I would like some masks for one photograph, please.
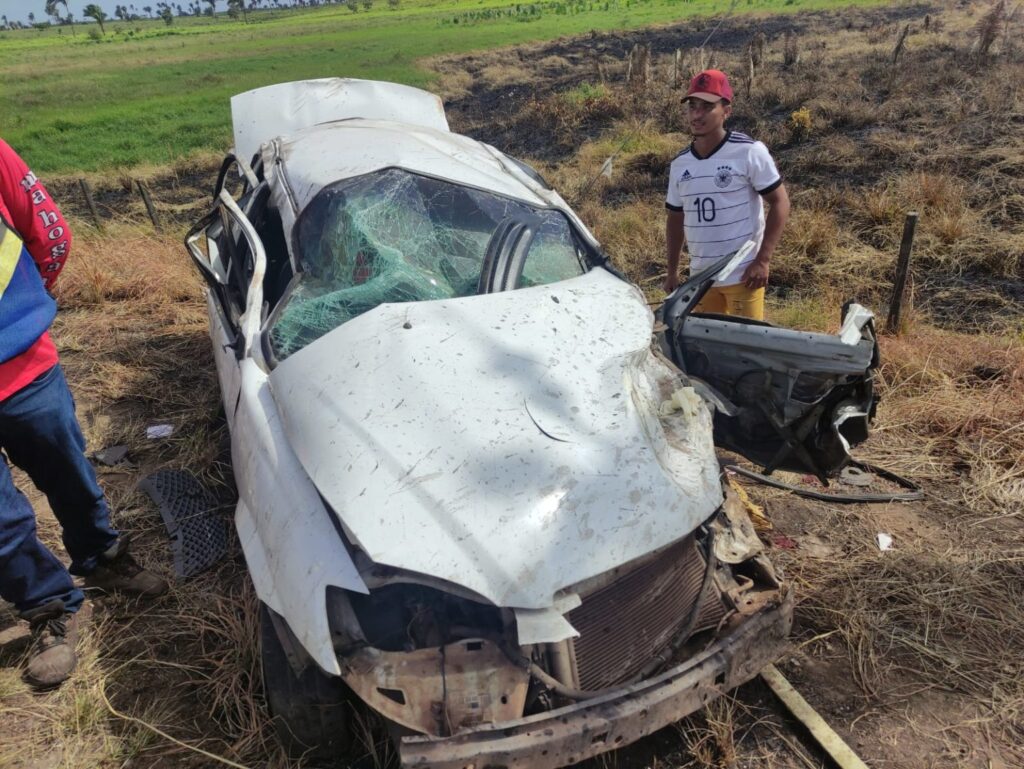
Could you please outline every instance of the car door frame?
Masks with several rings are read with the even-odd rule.
[[[266,315],[263,297],[263,283],[266,270],[267,257],[262,241],[243,209],[259,194],[266,182],[258,182],[255,187],[248,185],[237,203],[223,186],[223,179],[218,179],[214,208],[187,233],[185,241],[188,250],[206,284],[215,360],[229,425],[233,423],[240,393],[239,368],[241,359],[252,358],[263,370],[267,368],[260,342],[260,335]],[[207,253],[203,253],[198,244],[202,237],[206,237]],[[233,291],[241,292],[242,303],[237,303],[232,296]],[[246,247],[244,252],[240,249],[243,239]],[[228,261],[223,260],[225,250]]]

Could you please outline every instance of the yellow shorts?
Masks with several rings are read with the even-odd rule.
[[[693,311],[746,317],[756,320],[764,320],[764,288],[750,289],[741,284],[720,287],[712,286]]]

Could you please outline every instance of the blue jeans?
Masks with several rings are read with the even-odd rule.
[[[85,442],[76,417],[74,403],[59,363],[18,392],[0,402],[0,447],[7,457],[0,456],[0,595],[20,612],[35,608],[55,599],[61,599],[68,611],[77,611],[83,600],[83,592],[74,586],[68,570],[37,538],[34,512],[27,499],[14,485],[7,461],[25,471],[39,490],[44,493],[62,528],[63,543],[72,560],[70,572],[81,576],[95,569],[99,555],[117,541],[118,533],[109,525],[109,509],[92,467],[84,454]]]

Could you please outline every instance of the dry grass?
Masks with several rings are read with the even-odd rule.
[[[963,509],[959,514],[984,519],[994,516],[1024,516],[1024,497],[1020,494],[1024,471],[1024,346],[1021,341],[1006,337],[968,336],[922,329],[909,336],[887,342],[882,373],[889,404],[887,422],[902,430],[910,429],[921,443],[915,454],[916,462],[923,458],[925,445],[942,478],[955,478]]]
[[[514,84],[522,84],[528,82],[533,75],[531,70],[512,64],[497,64],[486,66],[480,70],[478,76],[488,87],[502,87]]]
[[[864,510],[820,509],[802,531],[827,541],[838,557],[821,560],[785,550],[776,554],[803,595],[797,618],[801,638],[829,638],[808,645],[810,658],[848,665],[859,691],[848,706],[867,729],[895,728],[891,719],[914,731],[919,745],[951,751],[949,741],[960,741],[981,758],[1020,765],[1024,718],[1024,673],[1020,663],[1024,640],[1024,541],[1021,537],[1024,497],[1024,343],[1006,336],[956,334],[920,326],[901,338],[884,338],[880,384],[884,400],[875,433],[861,456],[923,483],[929,495],[925,505]],[[876,531],[894,533],[896,550],[881,554],[873,542]],[[943,711],[926,717],[921,702],[941,703]],[[814,680],[805,678],[802,686],[820,700]],[[787,502],[774,495],[779,510]],[[964,754],[954,751],[959,766]]]
[[[126,228],[115,231],[105,237],[88,234],[78,240],[75,248],[76,258],[69,269],[70,280],[58,283],[58,295],[62,309],[70,311],[86,308],[92,309],[107,303],[130,302],[131,311],[144,304],[165,309],[179,303],[199,300],[201,295],[198,282],[183,254],[181,245],[174,240],[153,238],[151,234],[139,229]]]
[[[255,599],[245,574],[232,557],[213,573],[174,586],[171,594],[151,604],[134,604],[112,599],[96,600],[92,619],[83,625],[79,665],[74,678],[54,693],[33,696],[17,678],[17,668],[4,668],[0,680],[0,707],[5,725],[18,722],[16,731],[5,728],[0,766],[123,767],[143,758],[147,765],[176,765],[203,750],[245,764],[280,765],[261,695],[255,631]],[[119,528],[132,534],[140,560],[166,575],[171,569],[163,526],[151,503],[133,488],[136,481],[163,466],[186,467],[231,500],[230,468],[224,463],[225,438],[200,286],[176,238],[154,238],[138,226],[113,225],[102,238],[80,225],[74,254],[57,288],[62,311],[54,328],[90,450],[120,443],[129,446],[129,464],[99,472]],[[32,493],[43,539],[61,553],[57,526],[40,495]],[[145,426],[169,421],[177,429],[172,437],[159,441],[146,440]],[[23,477],[18,485],[29,491],[32,486]]]
[[[801,507],[780,493],[760,491],[780,531],[820,537],[837,556],[819,560],[798,550],[774,552],[799,590],[797,666],[786,672],[840,730],[863,739],[865,758],[903,766],[1023,766],[1024,544],[1024,347],[1020,307],[1000,293],[1003,309],[977,318],[973,305],[947,301],[941,318],[912,307],[904,337],[883,339],[882,404],[873,437],[859,455],[924,483],[930,495],[922,506],[870,508]],[[943,296],[929,282],[941,276],[1019,277],[1024,266],[1024,139],[1020,125],[1022,64],[1012,45],[1021,22],[1006,19],[980,70],[973,42],[989,6],[972,11],[944,6],[930,10],[928,28],[912,19],[895,68],[891,57],[905,23],[807,22],[789,42],[800,58],[784,67],[785,38],[769,38],[749,97],[736,105],[736,124],[772,145],[791,189],[795,210],[773,266],[770,318],[789,327],[835,331],[841,302],[854,296],[883,308],[905,211],[921,213],[915,249],[918,299]],[[276,746],[260,690],[255,600],[237,549],[215,571],[175,586],[170,595],[142,608],[114,600],[99,601],[84,634],[82,665],[72,682],[44,697],[29,695],[13,667],[0,667],[0,767],[290,766]],[[133,484],[154,468],[184,467],[201,476],[231,507],[232,489],[200,286],[175,235],[154,238],[138,201],[110,197],[115,216],[104,237],[77,221],[78,247],[58,290],[62,308],[55,330],[91,448],[128,444],[132,466],[102,474],[119,525],[137,537],[142,561],[169,575],[170,558],[156,512]],[[655,83],[625,92],[621,62],[604,67],[608,83],[595,79],[594,58],[531,49],[527,57],[501,52],[501,63],[480,54],[464,68],[444,62],[449,97],[534,77],[529,63],[561,76],[579,62],[580,82],[537,94],[519,111],[494,123],[506,135],[527,137],[511,151],[528,157],[574,205],[619,265],[654,298],[662,277],[664,167],[684,141],[677,93],[663,82],[671,61],[654,58]],[[649,761],[650,766],[802,766],[814,763],[783,722],[751,703],[748,689],[680,725],[674,748]],[[182,223],[216,163],[206,157],[170,170],[150,169],[162,212]],[[361,764],[393,766],[394,754],[373,724],[362,725]],[[716,61],[727,70],[747,66],[745,44],[716,49]],[[806,108],[810,123],[798,142],[785,124],[792,112]],[[162,442],[145,439],[146,425],[174,423],[176,434]],[[873,543],[878,530],[894,533],[898,548],[882,555]],[[112,194],[127,184],[127,173],[91,180]],[[989,333],[966,335],[931,324],[985,326]],[[43,513],[41,535],[56,546],[56,524]],[[612,179],[597,176],[604,159],[615,154]],[[815,664],[831,666],[832,679],[809,672]],[[628,764],[611,755],[604,766]]]
[[[467,72],[464,68],[452,65],[443,56],[424,61],[425,66],[437,73],[437,78],[432,86],[432,91],[438,95],[445,101],[463,99],[470,95],[470,89],[476,81],[472,74]]]
[[[665,240],[662,207],[638,202],[620,206],[611,210],[602,209],[600,203],[586,202],[579,206],[578,213],[592,222],[594,232],[609,253],[615,254],[615,262],[629,278],[637,283],[648,292],[655,291],[664,275],[664,267],[659,260],[653,260],[650,255],[663,253]]]
[[[961,735],[976,746],[989,744],[990,755],[1001,756],[1008,766],[1020,764],[1024,757],[1020,750],[1024,690],[1019,651],[1024,640],[1024,615],[1021,611],[1024,553],[982,553],[953,544],[938,552],[904,537],[898,551],[882,554],[874,548],[856,544],[870,541],[871,532],[847,521],[830,533],[829,542],[843,545],[843,557],[831,563],[814,559],[794,559],[789,565],[791,576],[804,585],[804,598],[797,615],[804,638],[827,635],[828,642],[814,642],[807,648],[810,658],[838,660],[850,669],[859,693],[846,695],[846,710],[867,721],[865,729],[884,728],[888,718],[917,728],[929,723],[916,744],[921,751],[942,732]],[[818,682],[804,678],[801,687],[814,699],[822,700]],[[949,712],[928,713],[928,703],[957,703]],[[853,718],[836,723],[843,731],[852,730]]]
[[[859,455],[926,484],[929,499],[919,507],[866,509],[811,506],[808,523],[794,523],[792,497],[764,491],[782,527],[803,525],[842,556],[822,561],[795,551],[777,553],[803,596],[797,626],[807,654],[834,667],[837,679],[804,676],[800,687],[850,736],[856,728],[868,758],[901,766],[1021,766],[1024,620],[1021,609],[1024,497],[1024,308],[1010,282],[1024,272],[1024,138],[1020,118],[1024,61],[1011,43],[1021,36],[1020,20],[1002,18],[1000,36],[989,44],[983,66],[976,42],[995,12],[991,6],[945,6],[929,8],[928,18],[881,24],[846,13],[845,27],[806,25],[798,35],[770,38],[747,97],[734,104],[734,124],[771,145],[790,190],[795,209],[774,261],[769,317],[785,326],[835,332],[841,303],[852,297],[884,311],[906,212],[920,213],[914,248],[915,273],[903,337],[883,339],[882,406],[873,437]],[[621,268],[656,300],[662,273],[664,168],[684,139],[677,93],[657,76],[672,69],[665,56],[652,62],[656,80],[642,88],[625,86],[618,70],[601,87],[619,107],[597,115],[566,97],[565,80],[551,93],[537,95],[511,123],[524,129],[540,115],[551,117],[552,133],[521,131],[524,153],[544,157],[548,177],[565,193]],[[665,765],[814,764],[795,746],[746,736],[757,716],[733,708],[688,721],[682,734],[690,752]],[[669,142],[618,153],[611,179],[595,176],[630,125]],[[716,61],[729,72],[749,70],[748,51],[716,47]],[[898,550],[882,555],[873,541],[878,530],[895,532]],[[590,68],[578,68],[579,83],[594,83]],[[517,151],[515,130],[503,133]],[[842,683],[852,679],[858,686],[847,694]]]
[[[678,725],[680,736],[688,747],[692,759],[683,766],[705,767],[719,767],[725,769],[736,765],[738,756],[735,741],[735,717],[736,703],[728,697],[721,697],[710,702],[697,717],[688,719]]]

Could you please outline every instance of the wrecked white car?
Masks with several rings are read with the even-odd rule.
[[[791,593],[766,559],[743,507],[724,493],[712,435],[712,403],[739,413],[723,381],[692,382],[653,344],[655,321],[641,293],[614,270],[576,214],[532,169],[484,144],[450,132],[439,99],[415,88],[366,81],[322,80],[261,88],[232,99],[236,147],[218,179],[214,210],[187,235],[189,251],[207,283],[213,348],[232,439],[239,539],[264,613],[262,654],[268,698],[284,740],[297,751],[344,759],[352,702],[362,702],[394,728],[402,767],[563,766],[636,741],[753,676],[783,650],[793,613]],[[674,313],[666,346],[682,362],[684,312]],[[238,176],[242,190],[232,197],[226,184]]]

